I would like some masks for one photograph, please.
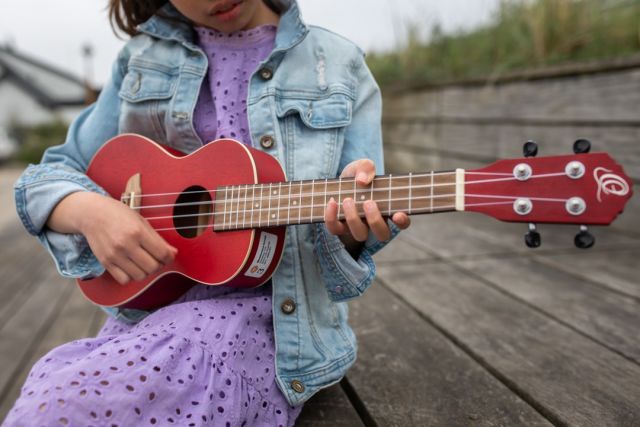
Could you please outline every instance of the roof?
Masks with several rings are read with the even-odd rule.
[[[63,106],[85,105],[85,87],[82,79],[48,64],[17,52],[12,48],[0,45],[0,82],[8,79],[34,97],[39,103],[48,108],[53,108]]]

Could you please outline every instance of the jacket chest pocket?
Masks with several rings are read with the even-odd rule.
[[[343,94],[338,93],[319,99],[303,99],[285,96],[276,98],[276,112],[280,125],[283,140],[285,144],[285,152],[287,167],[287,174],[290,179],[303,179],[326,178],[334,177],[336,172],[344,137],[344,129],[351,123],[352,111],[352,99]]]
[[[123,80],[119,93],[121,100],[121,111],[119,125],[119,132],[124,133],[137,133],[148,137],[160,143],[166,143],[166,134],[167,116],[172,98],[175,93],[178,81],[178,71],[159,66],[153,66],[132,62]]]

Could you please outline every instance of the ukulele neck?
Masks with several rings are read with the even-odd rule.
[[[363,203],[368,200],[374,200],[383,216],[390,216],[396,212],[404,212],[410,215],[464,210],[464,169],[449,171],[376,176],[369,186],[357,186],[354,178],[324,179],[226,186],[217,187],[214,217],[214,231],[221,231],[323,222],[325,208],[332,197],[338,203],[338,220],[346,219],[340,202],[347,198],[353,199],[360,217],[364,217]]]

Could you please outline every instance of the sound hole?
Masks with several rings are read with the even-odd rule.
[[[191,186],[183,191],[177,199],[173,212],[173,222],[177,232],[184,237],[189,238],[194,238],[203,233],[208,225],[212,210],[212,200],[207,190],[200,186]]]

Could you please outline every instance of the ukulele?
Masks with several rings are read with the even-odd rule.
[[[233,140],[225,139],[214,141],[187,155],[165,147],[139,135],[123,134],[108,141],[95,155],[89,165],[87,175],[114,197],[138,212],[170,244],[179,249],[175,261],[143,280],[121,285],[107,272],[96,278],[77,281],[86,298],[100,306],[149,309],[165,305],[176,299],[196,283],[237,287],[254,287],[265,283],[277,268],[283,252],[286,226],[323,222],[325,208],[331,197],[340,202],[350,196],[363,217],[362,203],[371,198],[386,217],[400,210],[410,215],[458,211],[481,212],[503,221],[529,223],[529,231],[524,237],[529,247],[540,246],[540,236],[535,229],[535,223],[560,223],[581,225],[581,229],[574,242],[583,249],[592,246],[594,240],[586,225],[608,225],[621,213],[632,192],[632,183],[620,166],[606,153],[588,153],[590,146],[587,140],[578,140],[574,145],[575,154],[535,158],[537,147],[532,141],[524,145],[525,157],[498,161],[482,169],[446,171],[377,176],[368,187],[356,186],[354,178],[287,181],[283,169],[274,157]],[[337,218],[345,219],[340,209]]]

